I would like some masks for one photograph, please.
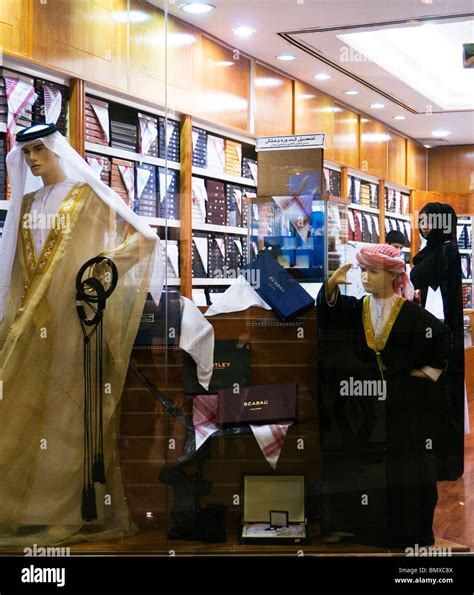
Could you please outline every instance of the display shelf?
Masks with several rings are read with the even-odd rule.
[[[408,215],[403,215],[398,213],[394,213],[387,211],[385,211],[385,218],[394,218],[409,222],[411,222],[411,217]]]
[[[223,172],[201,168],[194,166],[192,168],[192,174],[207,178],[216,179],[222,181],[249,187],[257,187],[256,183],[251,179],[237,176],[230,175]]]
[[[181,282],[181,279],[172,277],[167,279],[165,277],[164,284],[166,286],[179,286]]]
[[[203,120],[198,117],[193,117],[193,126],[200,128],[213,135],[222,136],[248,145],[255,146],[256,144],[256,138],[246,134],[246,133],[234,128],[222,125],[209,123],[209,121]]]
[[[350,203],[350,204],[346,205],[350,208],[372,214],[379,215],[379,209],[376,209],[372,207],[367,207],[367,206]]]
[[[473,280],[471,279],[462,279],[462,283],[472,284],[473,282]]]
[[[225,226],[212,224],[200,223],[193,223],[192,229],[198,231],[205,231],[236,235],[240,235],[247,236],[247,229],[242,227]]]
[[[137,153],[114,147],[89,142],[85,142],[85,147],[87,152],[91,152],[97,154],[105,155],[133,161],[141,163],[145,163],[161,167],[167,167],[174,170],[180,170],[180,163],[172,161],[165,161],[164,159],[151,156],[143,156]]]
[[[338,164],[335,162],[328,160],[325,159],[323,164],[323,168],[325,168],[330,169],[334,171],[341,172],[342,165]]]
[[[151,226],[167,227],[180,228],[180,221],[178,220],[169,219],[152,217],[144,216],[140,216],[141,219],[146,222]]]
[[[0,122],[0,133],[6,133],[7,129],[7,124],[4,122]]]
[[[472,220],[471,217],[465,217],[465,216],[457,219],[457,224],[461,224],[463,225],[468,224],[472,224]]]
[[[472,253],[472,249],[459,249],[459,252],[462,254],[467,254],[471,255]]]
[[[1,200],[0,203],[0,210],[8,210],[10,202],[9,200]]]

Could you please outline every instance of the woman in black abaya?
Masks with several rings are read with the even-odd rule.
[[[464,342],[461,259],[457,243],[457,217],[455,211],[449,204],[437,203],[427,203],[420,212],[419,220],[420,232],[427,242],[426,246],[413,258],[414,266],[411,272],[411,280],[415,288],[421,291],[421,303],[425,307],[429,288],[435,291],[439,288],[441,293],[444,313],[444,322],[451,330],[453,342],[453,352],[448,364],[447,375],[448,388],[444,414],[440,420],[439,436],[435,447],[437,455],[437,480],[455,480],[463,474],[464,462]]]

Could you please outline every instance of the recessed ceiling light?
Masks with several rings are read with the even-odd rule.
[[[238,28],[232,29],[233,33],[238,36],[241,37],[249,37],[255,33],[255,29],[245,26],[239,26]]]
[[[433,146],[425,144],[424,147],[426,148],[430,148]]]
[[[295,56],[288,54],[280,54],[282,55],[278,55],[277,58],[278,59],[282,61],[292,61],[296,59]]]
[[[383,109],[385,107],[384,104],[380,103],[374,103],[369,106],[373,109]]]
[[[449,131],[445,130],[434,130],[430,132],[433,137],[439,137],[439,138],[448,136],[450,133]]]
[[[211,11],[216,7],[212,3],[207,0],[202,0],[196,1],[192,0],[185,3],[181,4],[179,8],[184,11],[189,13],[196,14],[204,14]]]
[[[327,80],[331,78],[331,75],[324,73],[319,73],[315,75],[314,74],[314,78],[318,80]]]
[[[403,115],[398,115],[393,117],[394,120],[404,120],[407,118]]]
[[[348,90],[344,91],[344,94],[349,95],[355,95],[359,94],[359,91],[355,90]]]

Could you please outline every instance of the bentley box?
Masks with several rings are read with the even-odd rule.
[[[255,475],[247,474],[242,477],[242,533],[239,541],[243,544],[278,544],[285,545],[310,543],[306,531],[305,504],[305,488],[304,475]]]

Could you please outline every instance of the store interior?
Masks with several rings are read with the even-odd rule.
[[[106,185],[114,189],[133,210],[157,231],[165,274],[167,330],[179,314],[179,295],[192,300],[203,314],[238,282],[235,272],[258,256],[262,221],[277,169],[264,161],[255,144],[263,137],[324,135],[320,167],[321,204],[339,209],[336,244],[326,243],[324,267],[317,271],[304,263],[299,281],[314,298],[326,277],[359,245],[384,243],[387,232],[397,230],[406,238],[402,252],[408,267],[421,245],[417,215],[427,202],[449,203],[457,212],[465,327],[465,382],[471,429],[464,437],[464,475],[453,481],[440,481],[433,526],[437,546],[468,555],[474,548],[474,347],[470,334],[474,324],[472,227],[474,214],[474,71],[463,64],[463,42],[472,42],[474,19],[471,0],[411,0],[383,2],[376,0],[205,0],[201,3],[177,0],[2,0],[0,10],[0,43],[4,57],[0,69],[0,225],[3,229],[11,192],[4,159],[10,147],[8,81],[19,79],[37,95],[35,101],[20,101],[15,114],[16,129],[47,121],[53,112],[58,127]],[[318,406],[318,331],[315,307],[284,323],[270,310],[253,307],[208,317],[217,341],[249,346],[248,383],[256,386],[292,382],[298,385],[295,419],[281,441],[277,467],[270,465],[248,425],[236,430],[222,428],[191,455],[185,456],[192,430],[194,391],[185,389],[189,358],[175,336],[149,348],[146,339],[137,337],[123,391],[118,445],[125,498],[137,530],[131,537],[71,544],[73,554],[117,554],[204,555],[208,554],[291,555],[301,549],[306,555],[343,554],[400,555],[396,549],[324,541],[320,534],[322,480]],[[304,476],[304,520],[310,539],[308,543],[278,544],[242,543],[242,475]],[[187,494],[194,503],[224,515],[225,542],[172,538],[179,498],[175,479],[182,473],[193,483]]]

